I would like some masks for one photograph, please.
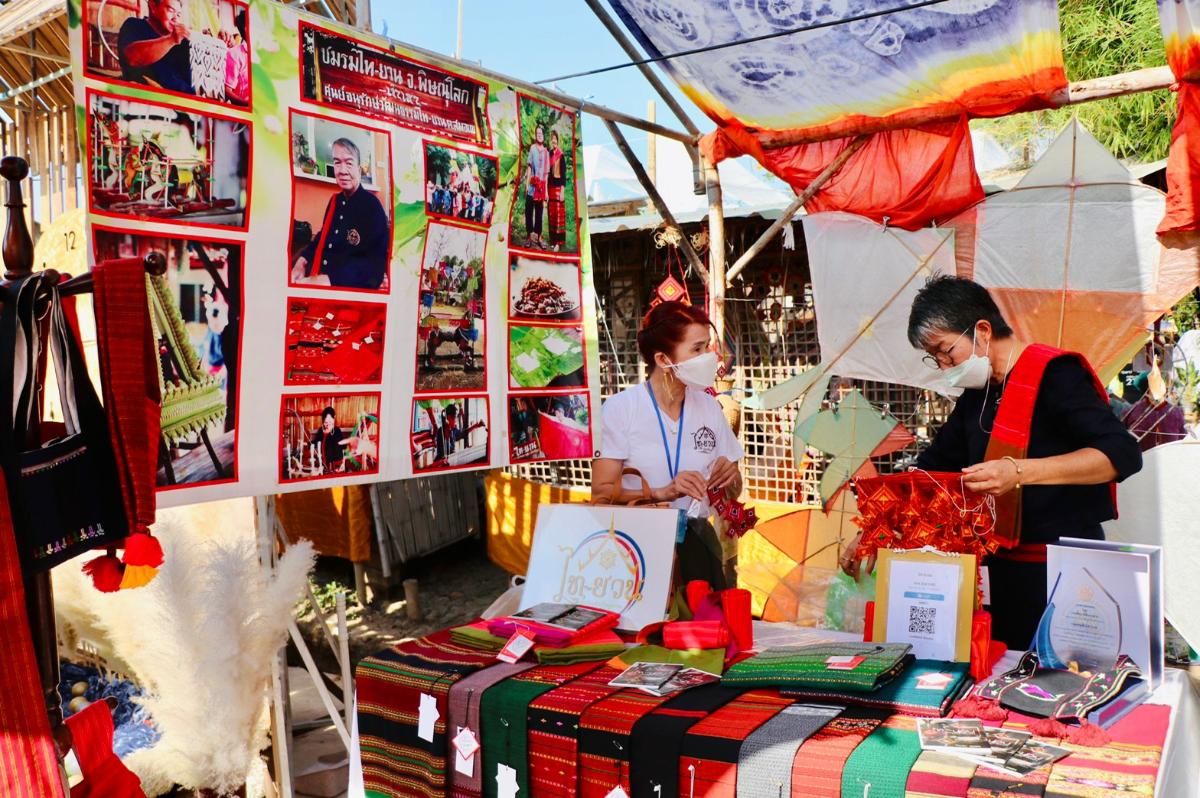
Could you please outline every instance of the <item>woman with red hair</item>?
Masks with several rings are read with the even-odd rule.
[[[699,578],[717,589],[726,588],[720,543],[710,522],[709,489],[721,489],[735,495],[741,491],[742,479],[738,464],[744,453],[715,398],[707,392],[716,377],[719,360],[711,345],[713,325],[703,310],[678,302],[664,302],[651,309],[641,322],[637,344],[648,371],[648,381],[609,398],[602,407],[602,439],[598,458],[592,465],[592,495],[611,498],[618,503],[641,493],[641,482],[635,477],[622,477],[623,468],[635,468],[648,481],[654,499],[686,511],[688,518],[686,535],[676,548],[677,576],[682,583]]]

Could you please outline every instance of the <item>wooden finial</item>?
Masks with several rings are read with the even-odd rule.
[[[32,240],[26,224],[23,210],[25,206],[23,200],[20,182],[28,176],[29,168],[26,160],[13,156],[8,156],[0,159],[0,175],[9,182],[6,203],[7,217],[3,242],[3,260],[6,268],[5,279],[11,281],[29,276],[32,272],[34,253]]]
[[[166,274],[167,268],[166,256],[161,252],[153,249],[144,256],[144,265],[146,273],[152,276],[161,276]]]

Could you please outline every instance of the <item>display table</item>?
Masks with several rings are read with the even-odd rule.
[[[1163,684],[1151,694],[1146,704],[1170,707],[1170,717],[1156,778],[1155,795],[1171,798],[1200,798],[1200,698],[1185,672],[1175,669],[1167,669]],[[755,622],[755,648],[837,641],[853,641],[861,638],[852,634],[798,627],[788,624]],[[359,746],[358,715],[355,711],[350,762],[350,798],[364,798],[367,794],[364,788],[363,769]],[[1116,796],[1120,791],[1116,786],[1106,789],[1094,784],[1081,783],[1076,787],[1078,791],[1064,794],[1083,796]],[[1018,653],[1010,651],[997,665],[996,674],[1008,670],[1016,664]],[[1077,749],[1084,758],[1093,750],[1099,759],[1108,759],[1102,749]],[[894,729],[900,728],[895,724],[885,724],[877,734],[887,734],[889,725]],[[688,786],[681,785],[680,795],[688,796]],[[523,790],[516,798],[528,798]],[[530,798],[539,798],[536,788]],[[1116,757],[1116,746],[1108,753]],[[1127,751],[1138,746],[1122,746]],[[1132,794],[1146,794],[1135,790]]]

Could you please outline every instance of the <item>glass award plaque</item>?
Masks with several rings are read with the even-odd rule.
[[[1059,573],[1052,596],[1038,628],[1036,647],[1042,667],[1096,672],[1112,668],[1121,652],[1122,640],[1121,610],[1119,604],[1087,568],[1064,569]]]

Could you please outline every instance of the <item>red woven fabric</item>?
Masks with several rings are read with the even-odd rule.
[[[130,531],[146,531],[155,521],[155,488],[161,404],[158,380],[158,364],[155,353],[148,300],[145,268],[140,257],[99,262],[93,271],[94,303],[103,395]]]
[[[71,798],[146,798],[137,776],[125,766],[113,751],[113,723],[110,709],[104,701],[97,701],[64,721],[71,732],[72,749],[77,756],[84,781],[71,789]]]
[[[746,692],[693,726],[684,737],[679,765],[680,793],[695,798],[735,798],[737,782],[737,762],[742,743],[751,733],[795,701],[781,695],[779,691],[763,689]]]
[[[579,777],[578,744],[580,718],[589,707],[620,689],[607,684],[620,673],[621,669],[605,666],[542,695],[530,703],[528,711],[528,754],[530,787],[532,795],[549,798],[574,798],[578,795]]]
[[[1171,232],[1192,231],[1200,229],[1200,85],[1184,81],[1179,84],[1177,103],[1177,117],[1174,124],[1166,171],[1167,189],[1166,212],[1156,231],[1160,234]]]
[[[0,478],[0,638],[5,642],[0,648],[0,672],[3,676],[3,688],[0,692],[0,798],[25,798],[63,795],[58,770],[54,744],[51,738],[26,610],[24,587],[17,554],[6,484]]]
[[[581,716],[579,738],[580,794],[582,798],[604,798],[619,784],[628,794],[632,794],[630,779],[630,737],[637,722],[675,696],[654,696],[639,690],[627,689],[596,702]]]
[[[840,798],[844,765],[857,746],[881,724],[884,715],[851,707],[803,743],[798,750],[793,766],[791,792],[792,798]]]

